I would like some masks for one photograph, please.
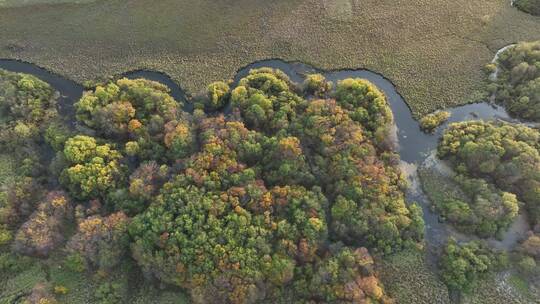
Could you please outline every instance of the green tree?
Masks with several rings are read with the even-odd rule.
[[[68,168],[64,169],[61,180],[68,188],[73,196],[79,199],[98,198],[102,198],[106,197],[107,193],[115,189],[122,183],[123,175],[123,169],[120,160],[121,156],[119,152],[114,149],[108,144],[99,145],[95,139],[88,136],[78,135],[67,140],[64,149],[64,155],[69,164]]]
[[[326,81],[325,77],[321,74],[310,74],[307,75],[303,85],[304,92],[309,95],[313,95],[319,97],[323,97],[330,92],[332,87],[332,83]]]
[[[540,49],[540,41],[526,42],[519,43],[503,52],[499,57],[497,61],[497,78],[492,80],[493,91],[497,102],[504,104],[509,112],[514,115],[529,120],[536,121],[540,121],[540,59],[537,54]],[[536,0],[516,0],[515,5],[519,8],[534,14],[540,13],[540,1]]]
[[[447,284],[449,288],[465,292],[469,292],[474,289],[477,280],[485,275],[497,267],[497,258],[489,249],[480,243],[474,241],[462,244],[458,244],[454,239],[450,239],[446,245],[440,263],[443,281]]]
[[[297,109],[305,105],[305,100],[296,94],[291,89],[292,85],[288,77],[281,71],[268,68],[252,69],[248,76],[240,80],[239,85],[231,93],[231,102],[234,108],[239,110],[248,127],[271,134],[279,130],[289,128],[290,122],[295,119]]]
[[[181,109],[182,103],[175,100],[170,96],[168,88],[164,84],[143,79],[132,80],[124,78],[97,87],[92,91],[86,92],[83,96],[75,105],[77,119],[89,127],[95,129],[100,136],[123,142],[136,142],[139,147],[137,155],[141,160],[160,159],[165,159],[167,150],[172,148],[171,157],[175,157],[187,147],[179,147],[178,140],[175,145],[170,145],[171,137],[179,138],[180,134],[174,132],[180,121],[184,125],[189,128],[189,123],[183,122],[189,119],[187,114],[183,113]],[[188,140],[184,145],[192,144]],[[192,131],[188,128],[187,133]]]
[[[518,209],[516,200],[512,194],[525,203],[525,207],[529,211],[531,221],[536,224],[540,219],[540,179],[538,175],[540,164],[540,131],[528,127],[503,123],[485,122],[478,121],[452,124],[444,134],[438,148],[439,157],[450,160],[457,170],[463,174],[460,184],[468,192],[472,194],[479,214],[495,214],[501,221],[502,226],[507,225],[515,215]],[[489,185],[489,182],[493,182],[500,191]]]
[[[206,101],[205,106],[208,110],[213,111],[217,110],[223,107],[228,101],[230,94],[230,86],[226,83],[221,81],[217,81],[210,84],[207,88],[206,97],[207,97]]]
[[[451,114],[449,112],[445,111],[437,111],[437,112],[429,114],[425,116],[420,119],[420,128],[425,132],[431,133],[432,132],[439,126],[446,121],[447,121]]]
[[[386,101],[386,98],[382,92],[368,80],[358,78],[354,79],[350,78],[338,82],[335,93],[335,98],[338,104],[343,108],[349,111],[350,118],[360,123],[375,136],[383,137],[387,135],[388,129],[393,120],[393,115]]]

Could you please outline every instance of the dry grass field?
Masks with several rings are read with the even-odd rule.
[[[0,7],[16,7],[31,6],[41,4],[50,4],[71,3],[87,3],[92,2],[98,0],[0,0]]]
[[[59,5],[60,0],[28,0],[32,5],[0,8],[0,58],[14,58],[35,63],[81,82],[140,68],[164,71],[190,92],[195,92],[211,81],[230,78],[238,68],[257,60],[271,58],[303,61],[324,69],[367,68],[383,74],[394,82],[417,116],[439,108],[479,100],[484,77],[482,68],[500,47],[516,41],[540,39],[540,18],[523,13],[512,7],[508,0],[416,0],[161,0],[102,0],[82,4],[74,0]],[[13,3],[17,0],[0,0],[5,3]]]

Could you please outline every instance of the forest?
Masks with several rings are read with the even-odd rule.
[[[295,84],[281,71],[267,68],[253,70],[236,85],[226,82],[213,82],[196,98],[193,112],[183,111],[183,102],[172,98],[166,86],[150,80],[121,78],[98,84],[89,90],[74,104],[75,117],[60,117],[57,108],[58,94],[46,83],[32,76],[0,70],[1,146],[13,156],[13,176],[5,179],[0,198],[0,263],[3,281],[13,279],[37,258],[53,263],[46,280],[31,287],[31,292],[12,295],[32,303],[65,302],[71,291],[56,278],[78,276],[94,277],[96,290],[87,300],[99,303],[119,303],[126,292],[126,283],[118,275],[123,271],[140,272],[147,282],[185,289],[193,303],[315,302],[392,303],[377,275],[373,254],[381,256],[416,246],[423,238],[424,227],[421,207],[405,202],[406,180],[398,167],[399,157],[390,147],[387,137],[393,118],[385,97],[374,85],[364,79],[344,79],[333,86],[320,75],[310,75],[304,84]]]
[[[437,150],[438,156],[450,169],[454,174],[445,173],[445,170],[424,167],[419,170],[423,188],[441,219],[467,235],[459,241],[451,237],[445,245],[439,262],[442,279],[450,289],[465,294],[481,291],[488,287],[480,286],[480,282],[485,282],[496,273],[506,273],[526,291],[530,285],[537,286],[540,275],[539,259],[540,239],[538,235],[540,196],[540,181],[538,173],[540,169],[540,132],[536,129],[521,125],[498,121],[469,121],[450,124],[441,137]],[[516,222],[519,214],[526,214],[529,230],[515,239],[516,244],[509,247],[502,240],[510,235],[521,232],[509,231]],[[497,246],[497,240],[502,241]]]
[[[506,217],[516,216],[518,207],[516,197],[523,203],[528,212],[530,223],[534,226],[540,222],[540,169],[540,133],[537,129],[533,129],[525,126],[502,123],[474,121],[452,124],[443,136],[438,149],[439,156],[450,161],[459,175],[457,179],[467,193],[476,192],[472,210],[480,208],[479,213],[491,216],[502,215]],[[447,208],[457,211],[455,215],[458,221],[468,221],[465,217],[469,216],[469,208],[461,202],[453,201]],[[505,218],[489,220],[480,226],[488,230],[500,225],[500,221],[505,222]],[[499,198],[489,198],[490,194]]]
[[[504,105],[509,112],[517,117],[536,122],[540,121],[540,41],[534,42],[523,42],[511,47],[500,55],[494,66],[496,76],[489,86],[489,90],[494,96],[496,101]]]

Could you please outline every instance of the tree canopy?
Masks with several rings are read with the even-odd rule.
[[[493,252],[482,243],[473,241],[466,243],[457,243],[454,239],[450,239],[447,243],[444,249],[443,255],[441,259],[442,277],[444,282],[448,285],[450,289],[458,290],[468,292],[473,290],[478,279],[482,278],[489,272],[495,269],[499,266],[499,260],[497,254]]]
[[[540,223],[540,178],[538,174],[540,170],[540,131],[524,126],[493,122],[484,122],[476,121],[452,124],[444,134],[438,148],[438,153],[441,158],[449,159],[454,165],[458,172],[473,178],[481,178],[488,183],[492,183],[502,190],[516,195],[518,199],[524,202],[529,213],[529,217],[533,224]],[[491,206],[485,211],[494,212],[498,202],[502,203],[500,207],[515,210],[514,203],[509,204],[512,200],[510,195],[502,193],[501,200],[486,197],[477,203],[485,204],[490,201]],[[488,186],[478,186],[485,183],[481,181],[477,182],[472,181],[467,183],[471,191],[479,192]]]
[[[491,86],[497,101],[503,104],[511,114],[532,121],[540,121],[540,41],[534,42],[522,42],[508,49],[501,54],[497,61],[497,77]],[[536,6],[540,9],[540,5]]]
[[[361,244],[377,251],[390,252],[422,239],[423,225],[420,207],[406,204],[403,196],[404,182],[398,168],[396,155],[374,144],[374,134],[388,127],[392,120],[383,95],[369,83],[357,80],[361,85],[344,86],[335,99],[305,100],[282,72],[264,68],[253,70],[232,89],[230,97],[233,107],[232,119],[219,116],[193,118],[199,150],[183,160],[181,169],[171,176],[145,211],[134,217],[130,230],[133,255],[147,275],[192,290],[192,298],[199,302],[212,302],[220,298],[235,303],[251,302],[265,298],[287,297],[284,286],[296,282],[295,299],[331,301],[339,300],[353,302],[360,299],[383,300],[384,296],[380,285],[373,275],[361,270],[363,259],[371,260],[366,249],[354,249]],[[352,111],[340,106],[356,102],[354,98],[364,98],[358,106],[369,108],[369,116],[354,121]],[[326,243],[340,241],[348,245],[325,258],[320,252],[327,252]],[[318,272],[334,271],[332,287],[325,287]],[[362,124],[373,119],[385,124],[372,131]],[[350,290],[345,294],[332,291],[342,288]],[[378,106],[386,114],[379,115],[375,112]],[[359,268],[355,270],[355,259],[359,259]],[[374,94],[378,91],[377,97],[362,97]]]
[[[58,95],[49,84],[31,75],[18,73],[13,73],[0,69],[0,114],[2,117],[2,131],[0,138],[2,141],[12,139],[8,133],[15,133],[11,135],[28,138],[30,137],[37,138],[50,122],[58,116],[56,106]]]
[[[164,160],[167,148],[172,148],[167,152],[179,157],[185,156],[191,151],[192,139],[190,124],[180,115],[182,102],[174,100],[170,95],[167,87],[160,83],[143,79],[132,80],[124,78],[97,87],[93,90],[85,93],[81,99],[75,104],[77,119],[94,130],[102,137],[113,140],[119,143],[126,143],[126,149],[130,154],[138,156],[142,159],[159,159]]]
[[[64,222],[70,222],[76,229],[65,244],[65,266],[74,271],[96,272],[100,275],[114,273],[128,254],[146,277],[189,290],[192,300],[197,303],[253,303],[259,301],[371,303],[390,303],[377,277],[371,252],[387,254],[415,244],[423,238],[422,210],[416,205],[406,203],[404,193],[406,182],[398,166],[400,157],[383,143],[393,121],[385,96],[374,85],[363,79],[347,79],[337,83],[335,92],[321,75],[310,75],[303,87],[294,83],[281,71],[268,68],[253,69],[231,89],[224,81],[209,84],[202,103],[191,113],[184,112],[182,102],[173,100],[164,84],[141,79],[120,79],[101,84],[86,92],[75,105],[77,129],[70,130],[60,123],[40,134],[57,154],[44,168],[51,176],[50,186],[57,190],[47,196],[41,187],[46,186],[31,178],[21,181],[1,211],[0,216],[10,219],[9,226],[19,228],[15,236],[0,234],[0,242],[13,242],[19,253],[43,256],[62,245]],[[98,299],[116,299],[125,285],[107,281],[97,288]],[[56,206],[52,194],[65,196],[63,208]],[[230,104],[232,111],[226,116],[216,111]]]
[[[450,112],[444,111],[439,111],[432,113],[422,117],[419,122],[420,122],[420,127],[424,132],[431,133],[439,126],[445,122],[447,121],[450,116]]]

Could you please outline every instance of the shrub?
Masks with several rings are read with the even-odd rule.
[[[4,227],[0,226],[0,247],[9,243],[13,238],[12,232],[5,228],[5,224]]]
[[[530,257],[524,257],[519,261],[518,266],[519,271],[526,275],[529,275],[537,272],[538,271],[536,262],[534,258]]]
[[[25,256],[19,255],[12,252],[2,252],[0,255],[0,271],[3,275],[7,277],[8,275],[17,274],[21,272],[30,267],[33,263],[32,258]]]
[[[468,243],[458,244],[454,239],[450,239],[446,245],[440,263],[443,280],[449,288],[465,292],[471,291],[475,286],[478,279],[484,276],[489,272],[497,267],[497,256],[482,244],[478,242],[472,241]]]
[[[62,285],[58,285],[54,287],[54,293],[58,295],[64,295],[68,293],[69,289],[66,287]]]
[[[119,282],[105,282],[100,284],[96,290],[95,294],[95,298],[99,304],[115,304],[122,303],[123,299],[123,296],[126,291],[126,286]]]
[[[64,263],[66,267],[70,270],[74,272],[83,272],[87,269],[85,260],[84,258],[81,254],[77,253],[72,253],[67,256]]]
[[[68,128],[64,125],[60,123],[52,123],[46,130],[44,136],[46,142],[56,151],[62,151],[65,143],[70,136],[70,132]]]
[[[226,83],[221,81],[217,81],[212,83],[207,87],[206,100],[205,106],[207,110],[214,111],[219,109],[223,107],[228,101],[230,94],[230,86]]]
[[[313,95],[319,97],[323,97],[330,92],[332,86],[331,82],[327,82],[325,78],[322,74],[308,74],[304,82],[304,91],[306,94]]]
[[[509,226],[518,215],[519,205],[516,196],[510,193],[501,191],[491,184],[482,179],[476,179],[461,175],[457,175],[453,177],[447,177],[433,169],[422,168],[419,172],[423,187],[430,200],[434,205],[437,212],[447,221],[455,225],[457,229],[466,233],[475,233],[482,237],[487,237],[500,236]]]
[[[437,111],[439,112],[432,113],[425,116],[420,119],[420,128],[425,132],[432,132],[439,126],[446,121],[447,121],[450,116],[450,113],[446,111]]]

